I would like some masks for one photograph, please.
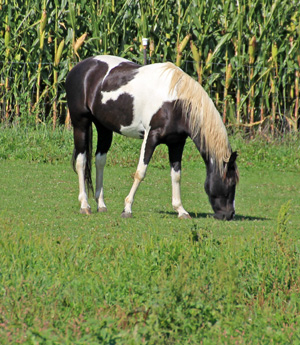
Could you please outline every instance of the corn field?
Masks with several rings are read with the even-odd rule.
[[[144,63],[144,48],[146,48],[148,63],[172,61],[200,82],[213,99],[226,124],[231,127],[242,128],[247,131],[264,130],[274,134],[283,131],[291,131],[299,129],[300,28],[299,0],[188,0],[97,0],[93,1],[45,0],[39,2],[31,0],[0,0],[0,118],[2,123],[26,122],[30,123],[49,122],[55,127],[61,124],[70,125],[65,97],[64,82],[68,71],[79,61],[87,57],[100,54],[111,54],[125,57],[140,63]],[[147,47],[142,44],[142,37],[149,38]]]

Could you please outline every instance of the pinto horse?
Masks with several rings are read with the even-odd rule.
[[[103,190],[103,175],[107,154],[112,142],[113,131],[129,137],[143,139],[139,160],[132,187],[126,199],[122,217],[131,217],[135,193],[145,176],[148,164],[157,145],[166,144],[168,148],[171,171],[172,193],[172,205],[179,218],[191,218],[182,205],[180,188],[182,155],[187,136],[192,139],[205,162],[207,175],[205,183],[205,190],[217,219],[231,220],[235,214],[235,191],[238,180],[238,172],[236,164],[237,153],[232,151],[228,140],[227,133],[220,116],[212,101],[200,84],[170,62],[142,66],[119,57],[104,55],[85,59],[76,65],[69,73],[66,80],[66,88],[67,100],[74,132],[74,143],[73,166],[79,177],[79,200],[81,204],[80,213],[91,214],[91,208],[88,201],[87,188],[92,188],[91,165],[92,122],[97,129],[98,139],[95,159],[96,171],[96,187],[95,196],[98,212],[107,211]]]

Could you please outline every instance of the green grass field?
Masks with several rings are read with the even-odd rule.
[[[193,220],[179,220],[171,207],[171,185],[166,148],[158,149],[151,163],[145,180],[138,191],[133,208],[133,219],[122,219],[123,202],[130,188],[138,157],[140,142],[116,137],[105,172],[105,193],[108,213],[97,215],[95,202],[91,202],[94,213],[90,216],[79,215],[78,182],[70,163],[73,146],[71,132],[60,130],[53,132],[46,128],[36,130],[16,128],[0,128],[0,344],[237,344],[300,344],[300,156],[300,139],[295,136],[271,142],[259,139],[245,141],[237,134],[230,138],[233,148],[239,151],[240,182],[236,196],[236,219],[231,222],[217,221],[211,217],[212,211],[203,188],[205,177],[205,167],[191,141],[187,143],[183,163],[182,197],[185,209],[193,216]]]

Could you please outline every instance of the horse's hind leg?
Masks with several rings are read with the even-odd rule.
[[[76,170],[78,175],[79,183],[79,193],[78,200],[79,200],[81,204],[80,213],[85,214],[91,214],[91,208],[88,202],[88,198],[85,185],[85,167],[87,158],[86,157],[86,153],[79,153],[76,159]]]
[[[78,199],[81,205],[80,213],[85,214],[91,214],[91,208],[88,202],[88,197],[87,188],[89,184],[92,189],[91,182],[91,177],[90,156],[91,154],[89,146],[92,139],[91,127],[92,125],[91,121],[84,117],[80,123],[73,123],[74,131],[74,146],[75,146],[73,159],[74,161],[74,168],[78,174],[79,188],[79,194]]]
[[[103,176],[107,153],[111,145],[112,139],[112,131],[105,128],[101,125],[95,122],[97,128],[98,136],[98,141],[95,160],[96,170],[96,190],[95,197],[97,204],[97,212],[103,212],[108,211],[104,201],[103,180]]]

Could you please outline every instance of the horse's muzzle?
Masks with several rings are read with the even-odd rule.
[[[235,211],[232,211],[228,212],[218,212],[214,214],[214,218],[220,220],[225,220],[229,221],[233,219],[235,215]]]

